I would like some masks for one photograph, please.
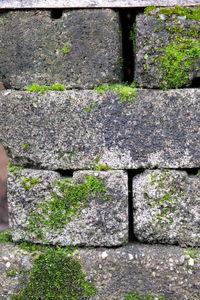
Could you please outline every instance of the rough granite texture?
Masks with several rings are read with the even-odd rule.
[[[176,40],[177,35],[179,39],[192,39],[192,41],[197,41],[200,37],[199,33],[200,29],[200,22],[190,19],[185,18],[187,17],[173,15],[170,17],[163,14],[159,13],[159,7],[150,13],[150,15],[142,14],[137,15],[136,20],[136,30],[135,35],[136,39],[135,46],[136,44],[135,52],[136,50],[135,63],[135,78],[140,87],[155,88],[164,87],[173,88],[163,79],[163,72],[164,68],[161,67],[161,62],[157,59],[165,54],[165,48],[172,43],[180,44]],[[190,86],[194,77],[200,77],[200,68],[198,72],[195,67],[200,67],[200,59],[197,59],[197,63],[188,70],[188,79],[185,85]],[[194,36],[194,29],[197,33],[197,36]]]
[[[0,13],[0,39],[1,43],[0,50],[1,55],[0,60],[0,79],[7,88],[19,89],[23,89],[35,83],[42,85],[62,84],[67,88],[89,88],[104,83],[121,81],[122,75],[120,59],[121,55],[121,42],[119,18],[118,12],[110,9],[88,9],[84,10],[64,10],[61,19],[51,19],[51,10],[14,11]],[[64,53],[62,49],[66,45],[69,50],[69,53]]]
[[[164,170],[148,170],[133,179],[133,195],[134,217],[134,235],[141,241],[151,243],[155,243],[178,244],[182,246],[200,246],[200,176],[188,175],[186,171]]]
[[[191,168],[200,166],[200,151],[199,147],[200,133],[199,129],[200,117],[200,89],[181,89],[168,91],[152,90],[139,90],[137,98],[132,102],[121,103],[116,95],[112,92],[107,92],[103,95],[98,95],[97,91],[87,90],[83,91],[47,92],[43,95],[36,93],[6,90],[0,92],[0,142],[5,148],[10,159],[14,164],[39,168],[45,168],[53,170],[62,169],[85,169],[92,168],[102,165],[107,165],[115,169],[160,168]]]
[[[126,247],[114,249],[101,248],[97,249],[80,249],[75,257],[80,260],[87,279],[93,279],[96,287],[98,291],[97,295],[89,299],[96,300],[124,300],[124,296],[130,292],[136,292],[147,295],[152,294],[154,295],[165,296],[166,300],[199,300],[200,288],[199,280],[200,272],[200,267],[199,263],[200,255],[199,250],[196,251],[195,258],[192,258],[189,250],[179,248],[179,247],[158,245],[154,246],[137,244],[133,244]],[[1,271],[0,275],[1,293],[2,300],[9,299],[8,295],[19,291],[21,286],[19,282],[18,274],[12,278],[8,278],[5,274],[9,271],[18,269],[30,269],[31,262],[33,258],[31,254],[19,249],[11,243],[0,243],[0,267]]]
[[[88,175],[102,180],[106,188],[107,195],[104,200],[104,194],[98,194],[92,195],[91,199],[81,204],[80,208],[75,215],[72,215],[68,221],[61,229],[57,230],[50,228],[49,225],[44,225],[44,221],[37,222],[33,232],[30,231],[30,219],[33,211],[38,215],[42,215],[38,204],[48,200],[52,199],[52,192],[62,195],[55,182],[62,178],[57,172],[50,171],[32,170],[25,169],[14,174],[9,172],[8,187],[9,223],[12,232],[12,236],[14,241],[24,240],[28,241],[54,244],[67,245],[107,246],[119,246],[128,242],[128,179],[125,171],[78,171],[73,173],[73,183],[76,184],[84,183]],[[39,178],[38,182],[28,190],[23,184],[23,178]],[[37,234],[42,230],[43,236],[41,239]],[[64,199],[68,205],[67,199]],[[47,221],[49,213],[47,215],[46,219]],[[59,221],[56,221],[58,225]]]

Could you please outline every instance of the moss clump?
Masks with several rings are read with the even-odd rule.
[[[194,259],[197,259],[197,256],[200,252],[200,251],[195,249],[190,248],[186,250],[183,254],[184,255],[189,255],[192,259],[196,260]]]
[[[55,183],[58,191],[52,193],[52,199],[43,202],[37,205],[36,209],[30,213],[29,222],[29,230],[36,233],[39,238],[45,237],[43,232],[45,226],[48,230],[59,231],[64,227],[64,225],[71,221],[72,216],[76,215],[83,205],[87,203],[91,199],[96,196],[98,196],[105,200],[108,198],[108,194],[107,189],[104,185],[103,181],[95,177],[91,176],[86,176],[85,183],[77,184],[72,184],[72,181],[68,179],[64,179],[60,180]]]
[[[165,300],[165,297],[162,296],[158,297],[160,296],[148,295],[143,295],[136,293],[131,293],[127,294],[124,298],[124,300]]]
[[[70,52],[70,48],[69,48],[67,43],[65,43],[62,49],[62,51],[65,55],[66,54]]]
[[[112,168],[106,165],[102,165],[95,167],[94,170],[101,171],[105,171],[112,170]]]
[[[26,142],[23,146],[23,150],[27,150],[31,148],[31,145],[27,143]]]
[[[36,84],[34,84],[29,87],[28,86],[26,90],[32,92],[38,92],[43,95],[45,92],[46,91],[64,91],[65,89],[63,85],[61,84],[55,84],[51,86],[42,85],[42,86],[39,85],[35,83]]]
[[[24,188],[24,189],[28,191],[32,189],[34,187],[39,183],[40,178],[37,177],[33,178],[25,177],[21,177],[19,180],[21,184]]]
[[[137,90],[135,85],[134,83],[130,86],[123,84],[106,85],[97,87],[95,89],[99,94],[103,94],[107,91],[113,91],[119,98],[121,103],[127,102],[131,102],[135,100],[137,96]]]
[[[196,21],[200,21],[200,7],[192,8],[177,6],[173,7],[175,8],[160,8],[158,14],[162,14],[166,16],[171,17],[174,15],[177,16],[183,16],[187,18],[185,19],[191,19]]]
[[[156,6],[149,6],[145,8],[144,13],[148,15],[155,9],[156,9]]]
[[[19,270],[11,270],[7,272],[6,275],[6,276],[11,278],[15,277],[19,274]]]
[[[85,109],[85,111],[89,113],[93,110],[95,111],[99,110],[99,107],[95,104],[92,104],[88,105]]]
[[[159,74],[160,78],[163,78],[161,85],[161,88],[165,89],[169,87],[172,88],[179,88],[187,84],[189,77],[189,73],[191,69],[195,68],[197,72],[199,68],[195,66],[200,58],[200,41],[194,41],[192,38],[188,39],[180,38],[176,38],[179,40],[176,42],[171,42],[164,50],[164,54],[157,58],[157,63],[161,64],[161,68],[159,68]]]
[[[5,231],[1,233],[0,234],[0,243],[8,242],[12,242],[12,237],[10,231]]]
[[[9,162],[7,168],[9,172],[16,176],[17,175],[23,170],[23,167],[13,165],[11,162]]]
[[[25,273],[25,276],[28,277],[28,283],[26,279],[23,289],[19,293],[11,296],[11,300],[25,300],[30,299],[34,300],[43,299],[59,299],[74,300],[87,299],[91,297],[96,294],[96,291],[94,285],[90,280],[86,280],[86,274],[83,273],[82,268],[79,262],[69,255],[69,253],[64,249],[60,249],[48,248],[37,256],[34,261],[33,268],[29,271]]]

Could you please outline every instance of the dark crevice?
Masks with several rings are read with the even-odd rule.
[[[133,204],[133,184],[132,186],[133,177],[134,177],[144,172],[144,169],[138,169],[134,170],[127,170],[128,178],[128,226],[129,234],[128,232],[129,238],[128,236],[129,242],[130,243],[137,242],[138,240],[136,236],[134,235],[133,216],[133,209],[134,211]]]
[[[52,9],[51,12],[51,18],[54,19],[58,19],[62,18],[63,13],[63,9]]]
[[[193,79],[192,82],[191,87],[194,88],[200,88],[200,77],[197,77]]]
[[[199,172],[200,168],[186,168],[182,169],[178,169],[176,170],[183,171],[187,172],[188,176],[196,176]]]
[[[56,169],[58,170],[54,170],[54,171],[59,173],[61,177],[68,178],[69,177],[73,177],[73,171],[72,170],[68,170]]]
[[[123,69],[123,81],[128,83],[132,83],[134,79],[134,51],[135,39],[134,26],[137,14],[144,11],[144,9],[142,8],[125,8],[119,10],[120,20],[121,24],[122,38],[122,47]]]

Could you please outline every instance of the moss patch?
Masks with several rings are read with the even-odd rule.
[[[24,189],[28,191],[35,187],[39,182],[40,178],[36,177],[32,178],[26,177],[20,177],[19,181],[24,188]]]
[[[42,85],[42,86],[39,85],[35,83],[36,84],[31,85],[31,86],[26,88],[27,91],[33,92],[37,92],[43,95],[45,92],[46,91],[64,91],[65,89],[63,85],[61,84],[55,84],[51,86]]]
[[[48,230],[59,231],[64,227],[64,225],[71,221],[72,217],[78,214],[81,208],[90,200],[94,197],[100,197],[105,200],[108,198],[108,194],[107,189],[104,185],[103,181],[95,177],[91,176],[86,176],[85,183],[77,184],[73,184],[72,180],[66,179],[59,180],[55,184],[57,188],[57,192],[52,192],[52,199],[43,202],[37,205],[36,209],[31,212],[29,218],[29,231],[36,233],[37,237],[41,238],[44,237],[44,227]]]
[[[29,279],[24,281],[24,286],[19,293],[11,296],[11,300],[24,300],[31,299],[35,300],[42,299],[61,299],[72,300],[88,299],[92,296],[96,294],[96,291],[93,283],[86,279],[86,274],[82,270],[82,268],[79,262],[71,256],[69,255],[69,251],[66,251],[66,248],[63,249],[47,248],[34,259],[33,268],[29,271],[25,273],[25,277]]]
[[[12,237],[10,231],[5,231],[1,233],[0,234],[0,243],[12,242],[10,241],[12,241]]]
[[[62,49],[62,51],[65,55],[66,54],[70,52],[70,48],[69,48],[67,43],[65,43]]]
[[[128,293],[124,298],[124,300],[165,300],[165,297],[162,296],[158,297],[160,296],[148,295],[143,295],[136,293]]]
[[[121,103],[127,102],[131,102],[135,100],[137,96],[137,90],[135,84],[130,85],[130,86],[123,84],[115,84],[113,85],[105,85],[97,87],[95,89],[99,94],[103,94],[107,91],[112,91],[118,96]]]
[[[17,176],[23,169],[23,167],[13,165],[11,162],[9,162],[7,167],[8,171],[14,175],[15,176]]]

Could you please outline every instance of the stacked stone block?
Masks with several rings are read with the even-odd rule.
[[[198,88],[187,88],[199,74],[199,8],[179,8],[151,9],[136,17],[136,38],[135,79],[142,88],[134,89],[135,97],[121,98],[122,92],[113,89],[100,94],[91,88],[97,85],[120,82],[122,78],[120,59],[122,46],[121,42],[119,15],[117,11],[106,9],[64,10],[61,19],[52,19],[49,11],[16,11],[0,14],[0,38],[2,42],[0,65],[1,80],[8,89],[0,92],[0,140],[10,157],[8,188],[10,223],[13,242],[25,242],[54,247],[59,252],[61,246],[77,246],[85,247],[70,255],[80,262],[85,273],[87,282],[94,281],[96,293],[86,297],[84,293],[78,299],[137,299],[198,300],[200,292],[199,278],[200,215],[199,199],[200,195],[199,158],[200,123],[199,104],[200,92]],[[34,262],[29,254],[10,244],[1,245],[2,282],[15,263],[20,268],[31,269]],[[20,276],[16,275],[1,287],[3,299],[9,299],[9,294],[18,293],[24,285],[20,283]],[[44,85],[62,84],[70,90],[37,92],[23,91],[33,83]],[[174,50],[174,62],[171,56],[171,46]],[[129,240],[128,236],[134,236],[135,241]],[[127,170],[132,170],[133,178]],[[86,249],[92,246],[98,249]],[[184,55],[179,59],[176,55]],[[173,67],[178,63],[177,70]],[[62,299],[68,299],[66,294]]]

